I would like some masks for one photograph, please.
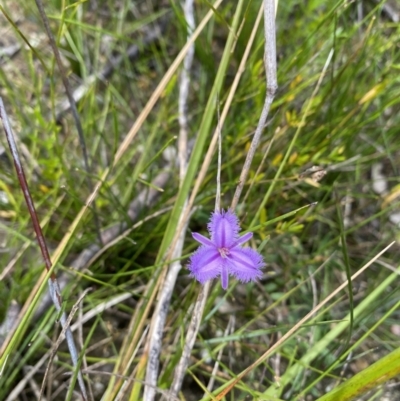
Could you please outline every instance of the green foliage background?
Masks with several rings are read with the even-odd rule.
[[[391,242],[398,239],[400,137],[399,132],[399,26],[388,12],[388,2],[279,1],[277,18],[278,91],[238,209],[243,230],[254,230],[254,248],[261,245],[267,266],[262,281],[245,285],[232,281],[226,294],[216,282],[211,292],[182,393],[183,400],[201,399],[219,351],[223,350],[214,392],[252,363],[317,304]],[[116,151],[186,40],[186,25],[179,1],[71,2],[67,0],[45,4],[73,89],[103,69],[112,56],[122,55],[122,62],[107,80],[94,79],[78,104],[90,158],[92,182],[96,182],[110,168],[96,199],[97,214],[103,229],[119,223],[132,227],[128,214],[129,205],[165,168],[171,176],[153,203],[140,208],[133,224],[162,211],[122,237],[79,272],[70,267],[77,255],[98,240],[92,209],[82,219],[64,249],[55,272],[68,272],[69,282],[64,292],[66,311],[70,310],[84,288],[93,287],[81,306],[83,315],[110,299],[128,291],[133,296],[100,313],[83,325],[84,351],[88,363],[109,372],[122,361],[121,343],[142,326],[130,320],[144,300],[146,286],[156,273],[168,242],[162,242],[177,200],[179,187],[178,168],[165,155],[176,150],[179,130],[178,113],[179,72],[175,73],[123,156],[114,164]],[[242,380],[226,399],[328,400],[331,390],[379,360],[388,361],[392,378],[398,371],[395,354],[399,346],[399,295],[397,274],[399,252],[397,243],[352,284],[352,291],[342,291],[306,325]],[[33,2],[4,2],[2,36],[21,47],[13,57],[1,57],[0,89],[23,155],[27,177],[50,250],[55,250],[90,194],[76,130],[69,112],[56,119],[60,104],[66,99],[60,76]],[[195,53],[188,110],[190,142],[202,134],[206,149],[210,141],[209,130],[217,125],[216,91],[222,109],[250,36],[261,2],[246,1],[239,22],[240,28],[222,75],[223,56],[237,3],[224,0],[195,43]],[[7,150],[1,154],[0,188],[2,253],[1,266],[5,269],[15,255],[19,255],[9,273],[0,282],[0,321],[5,319],[13,301],[23,306],[43,270],[29,219]],[[222,131],[222,206],[228,208],[265,99],[264,41],[260,28]],[[182,258],[183,267],[175,288],[164,334],[159,387],[169,388],[183,343],[191,309],[200,287],[190,278],[184,264],[195,246],[188,232]],[[51,307],[37,319],[21,321],[26,333],[8,358],[0,380],[0,398],[4,400],[24,374],[24,366],[34,364],[48,349],[59,328],[54,325],[55,313]],[[215,156],[196,199],[188,231],[204,231],[215,202],[217,160]],[[388,394],[396,398],[394,387],[377,379],[379,368],[372,368],[367,385],[354,394],[344,390],[340,399],[379,399]],[[64,372],[70,370],[68,356],[62,348],[54,364],[55,378],[61,389],[54,399],[64,399],[66,393]],[[129,374],[142,380],[143,349],[139,347]],[[95,399],[112,386],[108,375],[92,374],[92,380],[99,383]],[[212,6],[206,1],[195,2],[195,17],[198,24]],[[144,38],[159,25],[164,31],[158,40],[144,47]],[[306,171],[316,165],[327,173],[318,183]],[[317,203],[277,223],[274,219],[313,202]],[[138,57],[129,61],[126,50],[135,43],[141,49]],[[385,191],[376,190],[376,168],[382,172]],[[327,72],[315,97],[311,97],[328,59]],[[136,386],[128,399],[141,399]],[[40,384],[44,371],[40,371],[34,377]],[[31,388],[25,388],[25,396],[31,397]],[[359,395],[366,389],[373,388],[367,395]],[[151,315],[141,323],[148,326]],[[0,142],[7,149],[4,134]],[[192,187],[195,177],[186,183]]]

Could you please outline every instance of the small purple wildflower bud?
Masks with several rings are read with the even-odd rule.
[[[247,233],[240,237],[239,234],[239,222],[237,216],[230,210],[226,211],[222,211],[213,213],[208,224],[208,229],[211,239],[209,239],[198,233],[192,233],[193,238],[201,244],[197,251],[191,256],[188,268],[193,276],[202,284],[211,279],[221,276],[221,283],[224,290],[228,289],[228,280],[230,274],[243,282],[253,281],[262,276],[261,268],[265,265],[262,256],[256,251],[248,247],[243,248],[241,245],[249,240],[254,235],[251,233]]]

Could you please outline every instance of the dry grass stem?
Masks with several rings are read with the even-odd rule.
[[[177,397],[179,391],[180,391],[187,368],[192,350],[197,337],[197,334],[201,323],[203,312],[211,286],[211,281],[207,281],[205,285],[201,287],[199,294],[194,307],[192,318],[189,325],[185,339],[185,342],[181,357],[177,366],[175,369],[173,381],[170,388],[169,397]]]
[[[261,137],[265,124],[266,124],[270,108],[275,96],[276,91],[278,87],[277,81],[276,62],[276,44],[275,21],[275,13],[276,9],[275,4],[275,0],[264,0],[264,34],[265,38],[264,59],[266,78],[266,95],[264,104],[250,148],[248,152],[231,205],[231,209],[234,210],[237,205],[248,175],[253,158]]]
[[[144,390],[144,401],[153,401],[156,395],[155,386],[156,388],[159,369],[159,358],[162,346],[162,336],[164,331],[165,323],[168,313],[172,295],[181,266],[181,261],[176,261],[171,264],[161,286],[154,315],[152,320],[150,332],[150,337],[148,341],[148,356],[145,381],[147,383]],[[192,66],[194,54],[194,44],[191,40],[192,33],[195,29],[193,0],[186,0],[184,4],[184,14],[187,25],[187,42],[191,43],[184,60],[179,82],[179,123],[180,127],[178,143],[179,176],[181,186],[186,175],[188,154],[188,127],[187,104],[189,95],[190,83],[190,71]],[[186,234],[188,219],[186,219],[186,223],[183,230],[181,231],[175,246],[171,249],[172,255],[172,259],[179,259],[182,255],[182,251]],[[186,200],[183,210],[185,209],[187,202]]]
[[[161,287],[152,321],[148,349],[148,359],[146,373],[146,378],[145,382],[150,384],[150,386],[145,385],[144,400],[149,401],[153,400],[155,396],[155,389],[157,382],[159,367],[159,358],[162,347],[162,337],[165,327],[165,323],[168,313],[172,295],[181,266],[181,261],[176,261],[170,265],[165,278]],[[173,259],[182,257],[182,250],[186,233],[186,226],[181,235],[172,255]]]

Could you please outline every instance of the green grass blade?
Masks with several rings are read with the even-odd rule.
[[[358,373],[341,385],[318,399],[317,401],[347,401],[352,400],[356,397],[384,383],[400,374],[400,348],[396,349],[367,368]]]

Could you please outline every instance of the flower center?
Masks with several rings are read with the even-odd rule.
[[[229,248],[223,247],[219,248],[218,249],[218,250],[222,258],[226,258],[229,255],[230,251],[229,253]]]

